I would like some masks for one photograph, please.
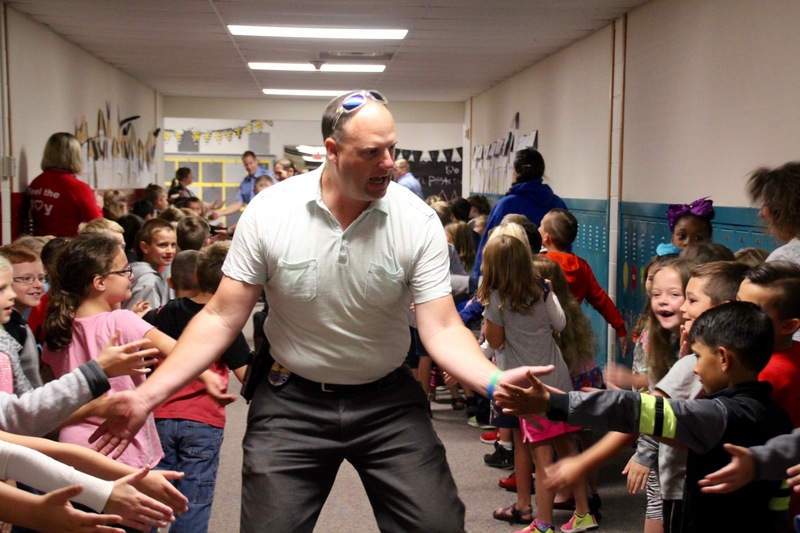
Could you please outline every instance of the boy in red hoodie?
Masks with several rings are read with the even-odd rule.
[[[622,317],[612,300],[597,281],[588,263],[583,259],[568,251],[570,246],[577,237],[578,227],[578,222],[574,215],[565,209],[556,208],[551,210],[543,217],[539,230],[542,240],[542,245],[547,251],[544,255],[561,266],[570,288],[570,292],[580,305],[585,299],[599,312],[610,326],[614,328],[622,346],[626,345],[627,331]]]

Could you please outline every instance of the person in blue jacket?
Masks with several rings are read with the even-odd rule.
[[[478,249],[473,271],[472,278],[476,286],[481,273],[482,251],[488,238],[489,231],[500,224],[504,216],[511,213],[524,215],[532,222],[538,226],[546,213],[554,208],[568,209],[566,205],[560,197],[556,195],[550,187],[543,182],[545,163],[543,157],[536,149],[526,148],[516,153],[514,164],[513,183],[508,193],[495,204],[488,218],[485,230],[481,239]]]

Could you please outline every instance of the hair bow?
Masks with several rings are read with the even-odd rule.
[[[674,230],[674,227],[678,220],[684,216],[690,214],[708,220],[712,220],[715,215],[713,205],[713,201],[707,197],[696,200],[689,205],[683,204],[673,204],[668,206],[666,214],[670,231]]]

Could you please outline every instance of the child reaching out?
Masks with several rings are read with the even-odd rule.
[[[685,335],[690,331],[693,321],[708,309],[725,302],[735,300],[739,285],[744,276],[746,266],[731,260],[695,266],[687,285],[685,302],[680,310],[683,315]],[[654,464],[654,452],[658,451],[659,479],[662,501],[663,528],[665,532],[679,531],[686,464],[686,450],[660,443],[657,448],[640,447],[637,453]],[[551,468],[550,477],[556,487],[597,468],[628,444],[632,439],[622,434],[612,432],[611,437],[603,439],[600,445],[593,447],[576,458],[560,461]],[[673,365],[665,377],[656,384],[653,394],[675,399],[696,399],[702,392],[702,386],[693,371],[696,361],[695,354],[689,353]]]
[[[551,332],[564,330],[566,320],[556,297],[542,282],[533,268],[529,244],[506,233],[489,239],[484,250],[483,261],[483,275],[477,296],[485,307],[485,336],[492,348],[505,347],[497,361],[498,368],[505,369],[534,364],[539,365],[554,365],[554,372],[545,377],[549,385],[565,390],[572,389],[569,372]],[[529,508],[530,452],[537,471],[541,472],[553,462],[553,445],[562,453],[569,454],[571,441],[568,434],[579,429],[562,423],[553,423],[540,417],[535,417],[535,422],[520,420],[521,428],[514,430],[518,501],[507,508],[498,510],[495,514],[510,515],[518,522]],[[545,486],[546,476],[539,474],[536,479],[537,518],[523,531],[553,533],[552,515],[555,493]],[[572,519],[562,527],[562,531],[585,531],[597,528],[596,520],[589,512],[585,485],[573,487],[576,500],[576,512]],[[522,228],[512,223],[508,228],[524,235]]]
[[[770,397],[770,384],[757,381],[758,374],[771,357],[774,331],[769,317],[757,306],[748,302],[729,302],[705,311],[692,325],[689,338],[697,360],[694,370],[700,379],[706,397],[698,400],[680,400],[666,399],[630,391],[604,391],[592,393],[551,393],[533,376],[529,375],[532,386],[527,389],[510,386],[494,395],[498,405],[511,415],[545,411],[550,419],[585,425],[596,428],[627,432],[644,432],[689,447],[681,531],[735,531],[745,524],[755,524],[763,531],[784,531],[786,516],[771,510],[774,498],[780,495],[780,481],[764,481],[750,483],[723,497],[702,493],[698,481],[728,462],[728,455],[723,448],[725,441],[746,447],[762,444],[770,438],[787,432],[791,426],[788,416]]]
[[[116,240],[99,234],[83,234],[70,241],[61,252],[54,277],[50,311],[44,325],[45,348],[42,359],[57,378],[70,372],[101,351],[106,342],[116,331],[120,331],[120,341],[125,344],[145,337],[163,354],[168,354],[176,341],[157,330],[130,311],[117,308],[118,304],[130,297],[131,271],[124,252]],[[133,467],[152,466],[162,458],[162,450],[151,414],[145,424],[134,438],[130,446],[120,457],[120,461]],[[91,416],[78,423],[62,428],[59,440],[89,447],[88,437],[99,427],[100,419],[95,416]],[[109,380],[112,392],[131,390],[144,381],[144,375],[114,377]],[[103,398],[87,405],[79,415],[95,415],[102,413]],[[204,376],[215,382],[217,377]]]
[[[565,209],[557,208],[551,210],[543,217],[539,229],[543,246],[547,249],[546,256],[560,265],[568,282],[570,290],[576,301],[580,304],[585,300],[591,304],[615,330],[622,347],[626,346],[627,331],[623,319],[615,305],[597,281],[588,263],[573,253],[569,252],[570,247],[577,237],[578,231],[578,222],[574,215]]]
[[[156,426],[165,456],[156,468],[182,471],[185,477],[174,484],[190,498],[189,511],[176,518],[170,530],[174,533],[206,533],[208,529],[225,422],[225,409],[204,392],[201,382],[193,381],[173,395],[154,411]],[[180,252],[174,260],[169,281],[178,298],[157,309],[151,311],[143,318],[173,338],[178,338],[189,322],[211,299],[223,277],[222,266],[231,242],[219,242],[211,245],[200,252],[189,250]],[[251,350],[241,332],[234,342],[212,366],[211,370],[220,376],[223,386],[227,390],[229,368],[241,382],[244,378]]]
[[[566,318],[566,327],[561,332],[554,335],[568,368],[572,382],[572,390],[580,390],[584,388],[605,388],[602,371],[594,358],[598,348],[590,321],[571,294],[568,284],[560,265],[542,255],[535,255],[533,259],[534,267],[542,277],[550,281],[553,291],[562,307]],[[591,473],[588,477],[588,487],[592,496],[589,502],[592,514],[597,515],[600,499],[597,490],[597,476]],[[586,449],[594,443],[590,431],[580,431],[576,433],[582,449]]]

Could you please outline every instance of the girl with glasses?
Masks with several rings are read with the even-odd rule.
[[[119,308],[121,303],[130,298],[132,274],[124,251],[117,241],[104,235],[87,233],[80,235],[68,243],[61,252],[52,281],[52,291],[49,312],[43,327],[45,345],[42,360],[57,379],[90,360],[90,354],[100,353],[108,339],[118,331],[120,343],[126,344],[145,337],[164,355],[170,352],[175,342],[172,338],[160,332],[131,311]],[[152,415],[150,415],[142,429],[133,439],[132,444],[119,458],[121,462],[137,468],[158,463],[163,454]],[[100,419],[90,416],[102,408],[103,398],[85,405],[73,419],[79,421],[61,429],[59,441],[90,447],[89,438],[100,424]],[[133,389],[145,380],[143,374],[116,377],[109,380],[112,393]],[[212,383],[216,383],[216,376],[207,377]]]

